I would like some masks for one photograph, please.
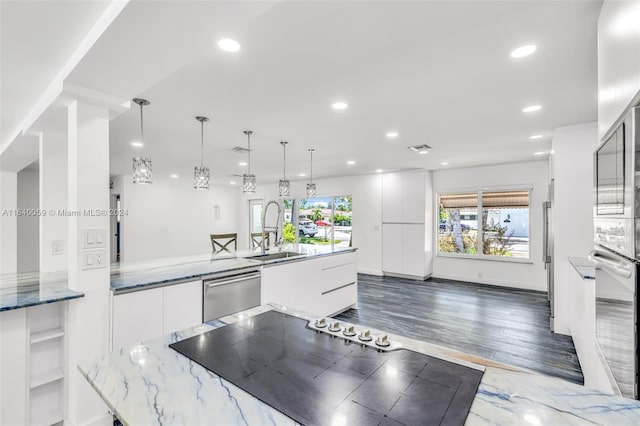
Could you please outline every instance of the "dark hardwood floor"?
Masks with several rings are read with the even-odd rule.
[[[423,281],[389,277],[381,277],[358,274],[359,285],[358,309],[350,309],[334,318],[425,341],[504,363],[561,378],[574,383],[583,384],[583,377],[571,337],[552,333],[549,329],[550,308],[545,293],[439,279]]]

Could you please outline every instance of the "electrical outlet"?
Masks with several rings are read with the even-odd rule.
[[[54,255],[60,255],[64,254],[64,240],[54,240],[52,241],[52,245],[51,254]]]
[[[94,250],[87,250],[82,253],[83,258],[82,269],[86,270],[91,269],[105,268],[109,266],[109,261],[106,249],[98,249]]]

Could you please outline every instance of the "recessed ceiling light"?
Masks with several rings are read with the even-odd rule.
[[[170,177],[173,178],[177,178],[180,177],[176,174],[171,174]]]
[[[298,176],[301,177],[305,177],[306,175],[306,173],[299,173]]]
[[[440,164],[444,166],[448,165],[450,163],[446,162],[441,162]]]
[[[131,145],[134,147],[143,147],[144,144],[143,143],[138,141],[133,141],[135,142],[131,142]]]
[[[426,150],[422,150],[417,153],[421,154],[428,154],[428,151]]]
[[[541,110],[541,105],[530,105],[532,106],[528,106],[522,109],[522,112],[529,113],[529,112],[533,112]]]
[[[238,162],[239,166],[247,166],[247,163],[245,162],[239,162],[239,164]]]
[[[230,181],[230,183],[229,181],[230,185],[235,185],[236,183],[236,181]]]
[[[225,38],[218,41],[217,44],[219,48],[227,52],[236,52],[240,50],[240,44],[236,41],[231,39]]]
[[[376,169],[376,171],[375,169],[376,173],[382,173],[383,171],[383,169]]]
[[[345,102],[336,102],[332,104],[332,108],[336,110],[344,110],[348,108],[348,104]]]
[[[357,163],[355,162],[356,161],[351,160],[347,161],[347,164],[350,165],[354,165]]]
[[[388,132],[386,135],[387,138],[394,138],[398,137],[399,133],[395,131],[391,131],[393,132]]]
[[[541,134],[535,134],[537,135],[533,135],[528,138],[534,140],[543,138],[543,135]]]
[[[537,47],[534,45],[525,45],[518,48],[517,48],[511,52],[511,57],[514,58],[520,58],[528,56],[532,54],[536,51]]]
[[[537,156],[541,155],[543,155],[546,153],[542,151],[540,152],[536,152],[533,154]]]

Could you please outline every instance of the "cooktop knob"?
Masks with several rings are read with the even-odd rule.
[[[346,326],[343,332],[344,335],[349,337],[354,336],[356,335],[355,328],[353,325]]]
[[[370,341],[372,340],[372,336],[371,335],[370,330],[366,329],[367,330],[362,330],[358,336],[358,339],[362,341]]]
[[[332,322],[329,327],[328,330],[332,332],[339,332],[341,329],[340,323],[336,321],[337,322]]]
[[[320,318],[315,321],[315,326],[318,328],[322,328],[326,327],[326,319],[324,318]]]
[[[375,344],[382,347],[388,347],[390,344],[390,342],[387,335],[379,335],[375,341]]]

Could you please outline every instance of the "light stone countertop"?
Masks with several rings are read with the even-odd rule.
[[[275,305],[259,307],[151,341],[121,349],[96,360],[81,363],[78,368],[108,406],[125,425],[208,425],[212,424],[283,425],[296,425],[293,420],[242,390],[168,347],[172,343],[273,309],[313,321],[313,316]],[[427,343],[389,334],[390,339],[399,341],[405,348],[467,365],[471,363],[484,366],[485,372],[467,419],[466,425],[577,425],[590,424],[613,425],[640,425],[640,401],[609,395],[558,379],[516,369]]]

